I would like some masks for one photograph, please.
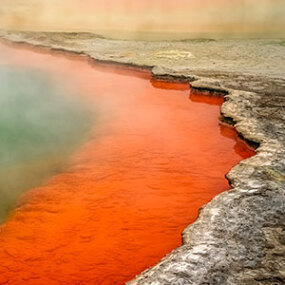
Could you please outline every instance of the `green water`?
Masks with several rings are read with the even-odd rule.
[[[91,122],[91,115],[86,105],[65,89],[55,85],[47,74],[34,70],[28,70],[0,67],[0,222],[4,219],[9,211],[17,205],[21,193],[44,182],[48,178],[62,170],[66,165],[67,160],[70,155],[86,138]]]

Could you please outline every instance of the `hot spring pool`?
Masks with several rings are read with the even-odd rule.
[[[222,99],[190,94],[188,85],[163,83],[150,80],[149,74],[96,64],[89,65],[85,58],[1,45],[1,51],[6,57],[1,63],[0,78],[8,78],[0,88],[4,92],[1,119],[1,168],[4,173],[1,183],[1,194],[8,202],[1,202],[2,215],[18,200],[18,207],[10,213],[0,230],[0,284],[50,285],[75,284],[105,285],[123,284],[148,267],[155,264],[167,253],[181,244],[181,231],[196,219],[199,208],[219,193],[230,189],[224,175],[235,163],[254,154],[237,136],[234,130],[219,124],[219,115]],[[50,74],[49,83],[44,74]]]

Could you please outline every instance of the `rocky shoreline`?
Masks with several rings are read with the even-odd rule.
[[[240,136],[256,147],[256,155],[239,163],[226,176],[232,189],[217,196],[200,210],[198,219],[184,230],[182,236],[183,244],[169,254],[155,266],[145,271],[127,284],[134,285],[147,284],[152,285],[169,284],[176,285],[193,284],[197,285],[234,284],[255,284],[270,285],[285,284],[285,47],[282,40],[194,40],[175,42],[135,42],[119,40],[108,40],[89,33],[60,33],[0,32],[1,38],[10,41],[86,55],[92,60],[127,65],[151,70],[153,78],[169,81],[190,82],[192,90],[207,91],[210,95],[217,92],[226,98],[221,110],[222,120],[234,125]]]

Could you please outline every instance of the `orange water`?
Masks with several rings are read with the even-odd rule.
[[[7,64],[48,71],[57,83],[61,83],[76,91],[83,100],[88,100],[89,106],[94,112],[94,126],[90,131],[89,138],[71,158],[68,168],[39,187],[29,191],[22,197],[20,206],[12,212],[5,224],[1,225],[0,242],[0,284],[26,285],[99,284],[122,284],[132,278],[143,270],[159,261],[165,254],[181,244],[181,231],[197,218],[198,209],[216,195],[230,188],[223,175],[237,162],[252,155],[253,151],[237,138],[235,131],[219,124],[219,111],[222,99],[196,95],[189,95],[188,85],[151,82],[148,74],[92,64],[83,59],[44,52],[39,53],[30,49],[1,46]]]

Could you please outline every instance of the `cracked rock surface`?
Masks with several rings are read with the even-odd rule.
[[[163,80],[190,82],[193,90],[205,90],[210,94],[217,92],[225,96],[225,102],[222,106],[221,112],[223,121],[233,124],[240,135],[258,149],[256,155],[239,163],[226,176],[233,189],[217,196],[200,210],[199,218],[182,232],[183,244],[168,255],[155,266],[147,270],[128,283],[130,285],[189,285],[249,284],[270,285],[285,284],[285,45],[284,40],[261,39],[257,40],[193,40],[170,42],[141,42],[105,39],[89,33],[63,33],[1,32],[2,38],[15,42],[22,42],[45,47],[84,54],[95,60],[118,63],[151,69],[153,77]]]

